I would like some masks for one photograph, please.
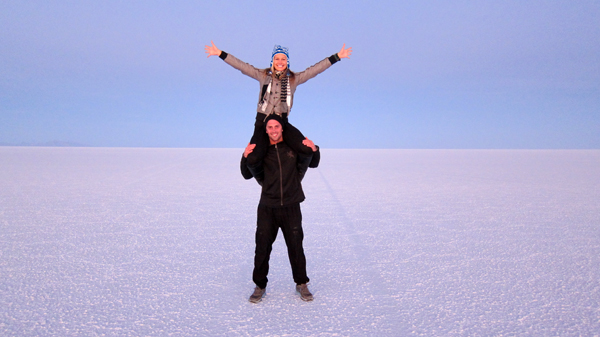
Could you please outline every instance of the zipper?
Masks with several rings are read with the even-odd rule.
[[[282,207],[283,205],[283,177],[281,161],[280,156],[278,149],[278,145],[276,144],[275,143],[275,147],[277,155],[279,167],[280,183],[280,193],[281,199],[280,203]]]

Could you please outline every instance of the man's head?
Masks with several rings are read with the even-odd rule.
[[[284,125],[285,124],[283,120],[280,116],[275,114],[271,114],[266,120],[266,133],[268,134],[271,144],[275,144],[282,141]]]

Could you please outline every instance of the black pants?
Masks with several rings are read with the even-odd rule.
[[[262,160],[266,155],[269,144],[269,138],[266,132],[264,119],[266,118],[266,115],[261,113],[257,113],[253,135],[250,141],[251,144],[257,144],[253,151],[247,156],[247,165],[252,168],[262,164]],[[283,114],[283,119],[285,123],[283,134],[283,139],[286,143],[289,146],[300,155],[312,155],[312,149],[301,143],[306,138],[298,129],[288,122],[287,114]]]
[[[269,262],[273,244],[276,239],[278,233],[278,229],[281,228],[287,247],[289,260],[291,265],[294,282],[297,284],[301,284],[309,282],[306,271],[306,261],[302,244],[303,240],[302,219],[300,203],[276,208],[260,205],[258,206],[257,215],[256,243],[254,263],[253,280],[256,285],[261,288],[266,288],[268,280]]]

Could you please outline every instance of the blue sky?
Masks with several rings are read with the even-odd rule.
[[[64,141],[94,146],[243,148],[252,134],[259,85],[216,57],[206,58],[203,46],[213,40],[218,47],[257,67],[267,67],[274,43],[290,47],[291,70],[299,71],[338,51],[344,43],[353,48],[353,55],[298,88],[290,121],[323,148],[509,148],[513,149],[600,148],[600,1],[213,1],[0,1],[0,144],[41,143],[52,141]]]

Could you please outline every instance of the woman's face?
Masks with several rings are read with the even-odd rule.
[[[284,54],[280,53],[273,56],[273,68],[277,71],[282,71],[286,69],[287,67],[287,56]]]

